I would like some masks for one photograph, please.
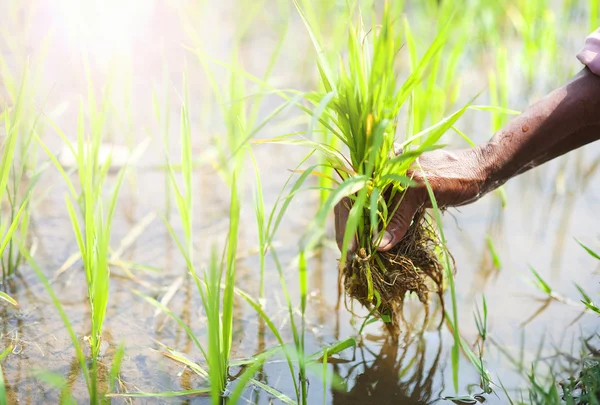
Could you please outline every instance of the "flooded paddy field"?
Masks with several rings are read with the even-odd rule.
[[[443,216],[443,231],[454,260],[457,318],[465,345],[482,358],[488,381],[463,349],[453,360],[454,334],[434,293],[430,295],[429,321],[424,325],[425,309],[413,293],[405,302],[400,340],[392,342],[381,320],[364,323],[370,312],[345,297],[338,287],[339,250],[336,244],[332,214],[318,227],[319,243],[306,252],[300,249],[328,195],[319,176],[309,176],[298,191],[286,180],[302,176],[297,167],[311,149],[295,145],[249,142],[298,132],[307,137],[312,117],[282,98],[278,90],[314,91],[320,86],[316,54],[300,14],[293,1],[157,1],[86,2],[6,1],[0,5],[0,72],[0,111],[17,119],[0,131],[0,151],[5,151],[12,133],[18,138],[2,204],[0,228],[7,231],[23,201],[23,214],[2,255],[2,289],[18,306],[0,300],[0,354],[4,388],[0,399],[10,404],[75,403],[232,403],[239,390],[239,404],[354,404],[511,403],[545,403],[531,400],[532,375],[543,388],[581,372],[581,359],[600,346],[597,315],[583,305],[579,286],[598,303],[600,261],[578,243],[600,252],[600,145],[596,142],[519,176],[470,206],[448,209]],[[452,15],[449,37],[429,73],[438,75],[415,90],[414,109],[422,108],[422,130],[454,112],[479,93],[476,103],[521,111],[581,69],[575,57],[594,21],[593,1],[470,1],[459,11],[442,1],[400,2],[391,8],[399,23],[408,22],[420,57]],[[91,306],[87,262],[83,260],[73,223],[77,217],[86,238],[85,193],[98,192],[89,202],[103,225],[107,219],[114,185],[120,183],[106,255],[110,272],[105,313],[96,355],[90,352],[95,316]],[[298,1],[327,48],[347,57],[347,2],[329,1]],[[510,115],[471,109],[455,125],[476,143],[486,142]],[[59,310],[34,266],[44,274],[82,348],[89,379]],[[217,359],[213,350],[229,359],[222,398],[212,392]],[[368,42],[373,17],[381,14],[384,1],[359,1]],[[222,273],[212,287],[221,292],[212,316],[200,291],[207,292],[212,269]],[[403,81],[411,71],[409,45],[398,48],[397,69]],[[469,147],[456,131],[448,131],[439,141],[450,149]],[[486,336],[482,346],[476,314],[484,296],[487,309]],[[256,225],[286,204],[286,211],[266,228],[268,244]],[[80,169],[97,151],[99,156],[88,184]],[[58,131],[74,146],[99,144],[76,157]],[[452,311],[450,291],[445,291],[446,311]],[[227,302],[227,284],[237,288]],[[262,216],[257,213],[258,200],[265,202]],[[84,242],[98,243],[102,231]],[[99,246],[83,253],[98,257]],[[316,153],[306,162],[319,163]],[[106,166],[103,154],[113,154]],[[94,379],[96,394],[89,392]]]

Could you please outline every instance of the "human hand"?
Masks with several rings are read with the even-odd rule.
[[[486,162],[484,149],[478,148],[452,151],[436,150],[422,154],[407,175],[413,179],[417,185],[409,188],[403,193],[396,194],[388,204],[388,211],[394,213],[381,237],[374,235],[374,240],[379,240],[378,251],[387,251],[393,248],[405,235],[417,211],[423,207],[430,208],[432,207],[425,181],[427,179],[437,203],[438,207],[443,208],[464,205],[475,201],[487,191],[485,187],[489,163]],[[349,212],[351,205],[351,200],[346,197],[334,208],[336,241],[341,251]],[[348,248],[351,252],[356,250],[356,240],[352,240]]]

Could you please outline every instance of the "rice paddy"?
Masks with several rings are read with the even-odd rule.
[[[441,148],[458,149],[485,142],[513,116],[581,69],[575,56],[587,34],[600,25],[600,6],[597,0],[469,0],[460,5],[446,1],[231,0],[215,3],[200,1],[123,0],[119,2],[6,0],[0,10],[0,403],[396,404],[400,403],[595,404],[600,393],[598,310],[600,243],[598,226],[600,145],[594,143],[523,175],[471,205],[442,212],[435,202],[415,218],[406,237],[389,253],[376,250],[394,209],[393,199],[413,184],[409,171],[421,153]],[[336,240],[333,212],[337,204],[347,204],[348,221],[343,240]]]

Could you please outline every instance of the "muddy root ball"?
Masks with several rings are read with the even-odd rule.
[[[421,210],[415,218],[405,237],[389,252],[377,253],[377,258],[369,255],[363,247],[346,264],[341,274],[348,297],[355,299],[368,309],[373,310],[377,304],[377,297],[369,298],[369,278],[371,278],[373,291],[378,292],[380,299],[380,303],[376,310],[380,315],[386,315],[390,318],[386,325],[392,337],[398,338],[400,331],[400,325],[404,321],[403,310],[403,303],[407,293],[414,292],[425,307],[425,324],[428,320],[428,303],[430,290],[433,286],[443,306],[443,267],[438,257],[438,253],[441,243],[433,226],[425,217],[425,211]]]

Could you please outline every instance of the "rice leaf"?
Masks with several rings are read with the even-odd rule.
[[[476,105],[472,105],[467,108],[474,110],[485,111],[505,114],[512,115],[518,115],[522,113],[519,111],[509,109],[501,107],[496,106]]]
[[[131,291],[155,307],[161,310],[168,315],[174,320],[185,330],[188,335],[200,350],[205,358],[208,359],[208,357],[205,351],[203,346],[196,337],[195,335],[188,325],[178,316],[174,313],[167,307],[158,301],[153,298],[143,294],[139,291],[135,289]]]
[[[589,255],[598,260],[600,260],[600,254],[598,253],[597,253],[587,246],[581,242],[581,241],[576,238],[575,237],[576,242],[582,247],[584,248]]]
[[[333,76],[324,55],[325,53],[318,39],[314,29],[299,4],[297,0],[292,0],[308,32],[314,47],[317,53],[317,62],[319,71],[325,87],[328,92],[335,90],[335,81],[333,80]]]
[[[326,346],[310,356],[308,360],[310,362],[318,362],[322,360],[324,356],[331,356],[339,353],[352,347],[352,348],[357,346],[356,339],[351,337],[341,341]]]
[[[547,283],[533,267],[529,266],[530,270],[534,276],[534,285],[543,292],[548,295],[552,295],[553,290],[552,289]]]
[[[59,314],[62,321],[68,332],[76,352],[76,356],[79,363],[80,368],[83,372],[90,396],[93,398],[97,395],[93,389],[92,391],[92,383],[90,375],[83,350],[69,320],[69,319],[60,302],[44,273],[39,267],[37,263],[30,254],[28,250],[24,246],[21,241],[17,241],[22,255],[27,261],[46,290]]]
[[[448,22],[438,34],[416,67],[400,89],[396,98],[396,108],[398,109],[405,101],[408,96],[419,82],[420,82],[427,67],[434,57],[442,48],[448,39],[451,22]]]
[[[0,300],[2,300],[16,307],[18,307],[18,304],[16,300],[15,300],[7,294],[1,291],[0,292]]]
[[[282,393],[274,388],[255,379],[250,379],[250,382],[263,390],[275,398],[288,405],[296,405],[299,403],[286,395]]]
[[[201,388],[203,389],[183,390],[179,391],[151,392],[120,393],[116,394],[107,394],[106,396],[110,398],[166,398],[189,397],[204,396],[210,393],[210,388]]]
[[[113,358],[111,369],[109,376],[109,393],[113,393],[116,389],[116,385],[121,366],[125,351],[125,346],[122,342],[117,349]]]
[[[265,322],[277,340],[282,350],[285,346],[282,336],[277,328],[271,319],[266,313],[260,304],[255,300],[251,296],[240,289],[236,287],[235,292],[250,304],[253,308]],[[284,349],[284,352],[291,375],[295,375],[291,357],[288,351]],[[298,390],[296,379],[292,379],[297,396],[299,395]]]

